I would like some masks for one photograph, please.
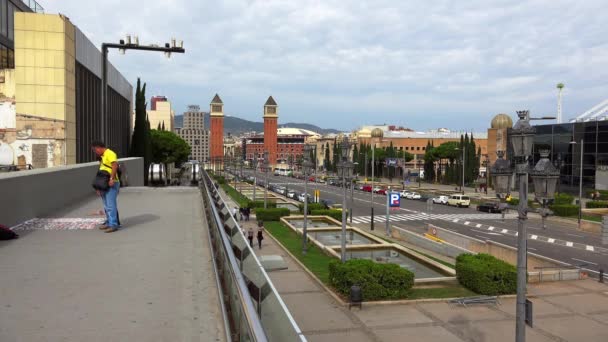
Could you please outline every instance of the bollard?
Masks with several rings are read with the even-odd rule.
[[[599,271],[599,281],[600,283],[604,283],[604,271],[605,270],[601,269]]]

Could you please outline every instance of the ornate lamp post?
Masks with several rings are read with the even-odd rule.
[[[371,225],[370,229],[374,231],[374,183],[375,161],[375,156],[376,140],[382,140],[384,132],[379,128],[374,128],[371,133],[371,140],[373,141],[372,150],[372,159],[371,182],[371,199],[370,203],[371,211]]]
[[[302,164],[302,170],[305,178],[304,199],[304,211],[303,234],[303,240],[302,242],[303,254],[307,254],[307,225],[308,217],[307,219],[308,205],[308,181],[314,165],[310,160],[310,155],[313,148],[311,145],[307,144],[304,147],[304,160]]]
[[[518,218],[517,295],[516,318],[516,342],[525,342],[526,283],[527,279],[527,233],[525,222],[529,209],[527,204],[528,200],[528,174],[531,173],[538,188],[536,191],[537,199],[543,203],[554,197],[556,184],[559,173],[555,175],[555,169],[543,151],[543,157],[531,171],[528,163],[532,152],[535,129],[530,123],[529,111],[517,111],[519,119],[513,128],[510,136],[514,153],[515,169],[519,184],[519,204],[516,208],[504,204],[500,206],[504,210],[509,208],[518,210]],[[492,168],[492,174],[495,190],[499,197],[509,192],[510,186],[510,180],[513,170],[509,162],[503,159],[504,152],[500,151],[499,158]],[[547,116],[539,119],[549,119]],[[541,214],[546,213],[542,209]]]
[[[257,180],[257,169],[258,163],[257,154],[257,150],[254,154],[252,163],[253,163],[254,176],[253,189],[253,201],[255,201],[257,200],[256,196]]]
[[[264,196],[264,209],[267,209],[267,200],[268,184],[268,180],[269,162],[268,157],[269,159],[269,152],[265,150],[264,155],[263,166],[263,170],[265,174]]]
[[[346,211],[347,209],[347,189],[346,182],[352,178],[352,174],[354,167],[354,165],[349,159],[351,144],[346,136],[341,143],[341,160],[338,164],[338,171],[342,178],[343,190],[342,218],[341,245],[341,261],[344,262],[346,261],[346,227],[347,215]]]
[[[557,184],[560,174],[559,170],[552,164],[549,158],[550,150],[540,150],[541,159],[539,161],[531,172],[531,176],[534,184],[535,198],[542,206],[540,212],[542,219],[542,223],[543,229],[546,229],[545,220],[548,215],[552,214],[552,212],[546,208],[547,203],[554,198]]]

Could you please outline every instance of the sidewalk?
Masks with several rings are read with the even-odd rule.
[[[355,308],[350,311],[336,302],[289,254],[270,237],[266,237],[261,250],[255,248],[256,255],[279,255],[288,263],[288,270],[270,272],[270,277],[307,339],[312,342],[358,341],[409,342],[449,342],[473,341],[486,342],[513,342],[515,333],[515,298],[502,299],[499,306],[482,306],[458,307],[447,304],[444,300],[386,305],[364,304],[362,310]],[[529,285],[529,298],[534,304],[534,328],[527,328],[527,341],[581,341],[598,342],[608,340],[608,286],[592,280],[571,282],[551,283]],[[244,229],[255,228],[257,222],[253,219],[248,222],[240,222]],[[223,192],[222,197],[233,203]]]
[[[208,241],[205,218],[201,209],[200,191],[196,188],[123,188],[118,199],[123,229],[107,235],[94,226],[104,219],[94,214],[102,208],[100,198],[92,197],[46,220],[32,221],[26,230],[17,231],[21,236],[18,240],[0,241],[0,341],[224,341],[224,332]]]

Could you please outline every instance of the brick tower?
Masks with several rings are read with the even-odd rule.
[[[212,100],[210,106],[210,161],[213,170],[221,170],[222,166],[223,154],[224,118],[223,109],[223,102],[217,93]]]
[[[264,106],[264,150],[269,152],[269,165],[273,166],[276,165],[277,157],[278,144],[277,140],[278,110],[278,105],[271,95],[266,102]]]

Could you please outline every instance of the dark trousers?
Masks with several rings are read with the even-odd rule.
[[[253,247],[253,237],[248,237],[249,243],[250,243],[250,247]]]

